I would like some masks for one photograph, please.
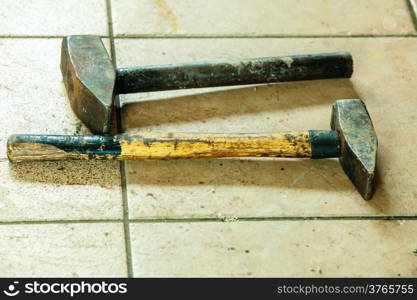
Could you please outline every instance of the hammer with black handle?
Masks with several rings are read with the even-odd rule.
[[[135,134],[109,135],[37,135],[23,134],[11,136],[8,141],[8,157],[11,162],[57,160],[88,160],[92,159],[107,160],[156,160],[236,157],[277,157],[300,158],[327,158],[338,157],[345,172],[359,191],[363,198],[367,200],[372,198],[376,166],[377,138],[370,117],[363,102],[357,99],[337,100],[333,105],[330,131],[319,130],[295,131],[276,133],[246,134],[194,133],[173,133],[143,132]]]
[[[78,117],[93,133],[101,134],[110,132],[115,94],[196,88],[253,84],[334,78],[347,78],[351,76],[353,69],[352,56],[346,52],[276,57],[255,58],[236,61],[221,61],[138,67],[115,69],[100,38],[92,35],[65,36],[62,43],[61,62],[61,69],[66,89],[72,109]]]

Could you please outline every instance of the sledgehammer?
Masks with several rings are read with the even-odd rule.
[[[62,43],[61,68],[64,82],[72,109],[81,121],[94,133],[99,134],[108,133],[111,126],[111,119],[115,95],[140,92],[239,85],[334,78],[347,78],[351,76],[353,67],[351,54],[345,52],[322,54],[258,58],[233,61],[199,62],[195,63],[136,67],[115,69],[100,38],[92,35],[65,36]]]
[[[12,135],[8,141],[8,157],[11,162],[57,160],[68,160],[72,159],[83,160],[97,159],[104,160],[156,160],[236,157],[276,157],[299,158],[327,158],[338,157],[343,169],[365,200],[372,198],[374,184],[377,150],[377,138],[369,115],[363,102],[357,99],[337,100],[333,105],[330,131],[316,130],[253,134],[185,133],[161,133],[143,132],[135,134],[109,135]]]

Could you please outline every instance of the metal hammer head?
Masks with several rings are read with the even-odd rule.
[[[374,187],[377,153],[377,138],[371,120],[364,103],[358,99],[337,100],[333,105],[331,124],[331,128],[339,133],[341,149],[341,154],[339,159],[343,169],[365,200],[369,200],[372,196]]]
[[[62,42],[61,59],[61,70],[69,99],[73,110],[76,114],[86,125],[94,133],[108,133],[110,129],[114,96],[114,90],[116,75],[115,69],[109,56],[99,36],[87,35],[82,35],[78,36],[69,36],[64,38]]]

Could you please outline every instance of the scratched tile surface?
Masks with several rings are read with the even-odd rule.
[[[121,224],[113,224],[94,223],[90,224],[60,224],[4,225],[0,226],[0,268],[2,277],[121,277],[126,276],[125,269],[125,253],[123,245],[123,229]]]
[[[175,92],[161,92],[158,99],[146,100],[148,94],[128,95],[123,117],[126,131],[149,130],[166,131],[247,132],[267,132],[284,130],[329,129],[331,103],[338,99],[360,97],[366,102],[379,138],[379,178],[375,196],[372,201],[366,202],[359,195],[341,168],[337,160],[289,160],[275,159],[253,160],[243,159],[147,162],[127,162],[127,192],[131,218],[184,217],[314,215],[384,215],[388,214],[413,215],[417,212],[417,182],[413,180],[417,162],[411,155],[413,145],[403,141],[417,138],[416,125],[416,96],[412,82],[417,74],[416,40],[411,38],[377,39],[372,38],[298,39],[171,39],[143,40],[121,39],[116,42],[120,66],[189,61],[207,58],[229,58],[327,52],[344,50],[351,51],[354,58],[355,71],[352,80],[344,79],[282,84],[226,90],[193,95],[193,91],[175,97]],[[174,49],[182,48],[182,52],[169,50],[168,43]],[[139,102],[134,104],[134,96]],[[140,50],[135,53],[132,48]]]
[[[385,1],[314,0],[308,1],[279,0],[275,1],[129,0],[40,0],[24,1],[2,0],[0,7],[0,153],[0,276],[85,276],[120,277],[129,276],[319,276],[416,276],[415,252],[417,183],[414,174],[417,167],[412,140],[416,140],[416,96],[414,85],[416,75],[416,1],[389,0]],[[90,133],[72,112],[67,99],[59,68],[61,37],[70,34],[94,34],[103,36],[107,48],[113,42],[118,66],[149,65],[215,59],[226,59],[337,51],[352,51],[356,71],[351,80],[333,80],[122,95],[122,123],[124,131],[151,130],[174,131],[258,132],[298,129],[329,129],[330,103],[339,98],[361,97],[366,103],[374,121],[379,140],[379,170],[377,191],[372,201],[366,202],[361,199],[335,160],[236,159],[165,162],[60,162],[10,164],[6,157],[6,138],[13,133],[84,134]],[[323,217],[315,222],[308,218]]]
[[[36,35],[41,36],[50,35],[87,34],[108,35],[108,30],[106,16],[106,10],[105,1],[99,0],[89,0],[85,1],[73,0],[64,0],[60,1],[50,0],[24,0],[20,1],[10,0],[2,0],[0,10],[0,35],[9,36],[27,36]]]
[[[116,35],[136,35],[140,34],[155,35],[219,35],[223,34],[234,35],[271,35],[275,34],[290,35],[316,34],[321,35],[340,34],[344,35],[359,34],[386,34],[409,33],[415,30],[405,1],[393,0],[372,0],[362,1],[340,0],[335,1],[321,0],[299,1],[289,0],[227,0],[214,0],[210,1],[200,0],[145,0],[141,1],[133,0],[112,0],[114,31]]]
[[[417,277],[417,269],[415,249],[416,222],[361,221],[287,221],[273,222],[265,221],[261,222],[218,223],[207,222],[199,223],[132,224],[132,246],[134,274],[138,276],[233,277],[344,277],[366,276],[371,277]]]

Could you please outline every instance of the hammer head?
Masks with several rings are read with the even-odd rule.
[[[114,90],[116,74],[113,64],[99,36],[89,35],[81,35],[79,36],[70,36],[63,38],[61,56],[61,70],[65,85],[72,109],[77,115],[93,133],[108,133],[110,128],[114,95]]]
[[[377,139],[372,122],[366,108],[365,104],[359,99],[349,99],[345,100],[339,100],[334,103],[332,111],[331,127],[339,133],[341,149],[341,154],[339,159],[343,169],[365,200],[369,200],[373,194],[375,177],[377,153]]]

